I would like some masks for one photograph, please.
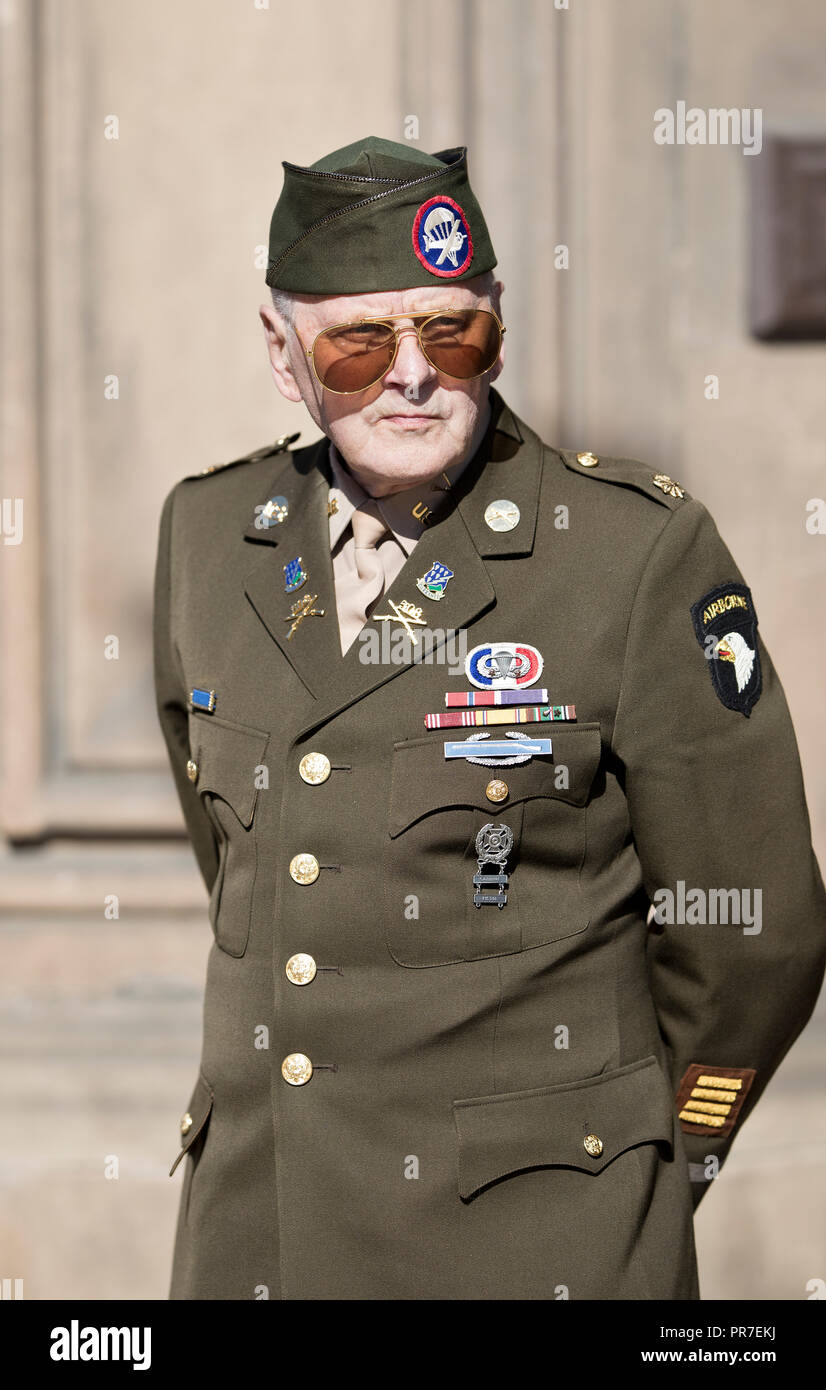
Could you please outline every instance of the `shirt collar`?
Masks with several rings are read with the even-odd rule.
[[[455,484],[470,461],[470,454],[467,459],[458,462],[429,482],[380,498],[373,499],[380,514],[406,555],[410,555],[425,529],[428,515],[443,508],[446,495]],[[337,504],[329,516],[330,546],[332,551],[351,522],[353,511],[370,497],[346,467],[334,443],[329,441],[329,460],[332,479],[328,502]]]

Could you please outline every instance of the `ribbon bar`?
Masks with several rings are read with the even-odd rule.
[[[576,718],[575,705],[546,705],[530,707],[514,707],[503,709],[483,709],[427,714],[424,719],[425,727],[429,729],[468,727],[477,727],[491,725],[562,721],[575,722]]]

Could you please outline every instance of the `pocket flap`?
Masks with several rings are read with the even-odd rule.
[[[170,1169],[169,1176],[171,1176],[204,1127],[212,1109],[214,1094],[204,1075],[200,1073],[186,1110],[180,1121],[182,1146]]]
[[[258,791],[256,784],[256,770],[264,761],[269,738],[266,732],[220,719],[216,716],[190,712],[189,718],[190,754],[198,769],[196,785],[199,792],[212,792],[230,805],[244,827],[251,826]]]
[[[656,1057],[650,1056],[627,1066],[584,1080],[551,1087],[453,1101],[453,1109],[458,1138],[458,1182],[460,1197],[467,1198],[504,1175],[542,1166],[573,1167],[596,1175],[625,1150],[643,1143],[665,1142],[673,1149],[674,1107],[670,1089]],[[592,1157],[583,1144],[588,1136],[599,1139],[602,1151]]]
[[[586,804],[601,755],[600,724],[546,724],[526,725],[519,729],[530,737],[546,737],[552,740],[553,756],[537,756],[520,765],[485,767],[460,759],[445,759],[444,742],[461,741],[474,730],[459,729],[441,730],[425,738],[394,744],[389,830],[393,838],[427,813],[452,807],[474,807],[493,814],[515,803],[537,797],[551,797],[579,806]],[[492,804],[484,792],[491,779],[505,780],[509,794],[505,801]],[[494,738],[504,738],[506,730],[500,725],[486,730]],[[484,757],[484,739],[478,753]],[[519,750],[514,740],[514,754]]]

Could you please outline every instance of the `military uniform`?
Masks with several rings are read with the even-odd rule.
[[[329,441],[287,451],[280,447],[175,485],[162,510],[155,599],[155,668],[159,713],[187,826],[208,892],[211,931],[201,1064],[182,1124],[183,1182],[171,1293],[174,1299],[697,1299],[692,1213],[745,1119],[812,1010],[825,964],[824,891],[811,846],[797,751],[782,688],[758,634],[751,596],[706,510],[671,479],[642,463],[550,448],[491,390],[491,422],[478,450],[365,625],[363,637],[404,630],[387,616],[419,606],[440,630],[431,660],[365,661],[362,639],[341,655],[329,549]],[[498,730],[425,727],[449,693],[469,690],[465,671],[439,662],[451,632],[465,632],[469,652],[523,644],[545,660],[540,682],[565,718],[525,729],[550,736],[553,756],[491,766],[445,757],[445,741]],[[486,824],[511,833],[505,906],[475,906],[478,836]],[[762,917],[703,924],[697,903],[720,889],[762,893]],[[684,921],[648,921],[651,904],[691,900]],[[416,586],[437,565],[453,574],[436,603]],[[308,583],[286,593],[285,567],[298,556]],[[300,597],[310,597],[307,615],[292,628]]]

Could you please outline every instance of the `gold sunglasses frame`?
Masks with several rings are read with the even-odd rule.
[[[497,357],[501,348],[506,327],[495,312],[488,308],[461,308],[451,305],[443,309],[416,314],[400,314],[371,317],[329,325],[318,333],[309,349],[305,348],[297,329],[293,328],[302,349],[310,360],[314,375],[321,386],[332,394],[347,396],[362,393],[376,384],[392,369],[397,357],[400,340],[405,330],[392,329],[395,339],[393,355],[389,364],[380,375],[367,385],[352,391],[337,391],[322,382],[315,365],[314,355],[315,345],[320,337],[337,329],[371,323],[382,324],[398,319],[422,320],[418,328],[408,329],[416,334],[420,350],[428,363],[436,372],[453,380],[474,380],[490,371],[495,362],[484,371],[468,377],[455,377],[439,368],[431,361],[423,345],[421,335],[424,328],[429,321],[454,313],[482,312],[490,315],[496,322],[500,335]]]

